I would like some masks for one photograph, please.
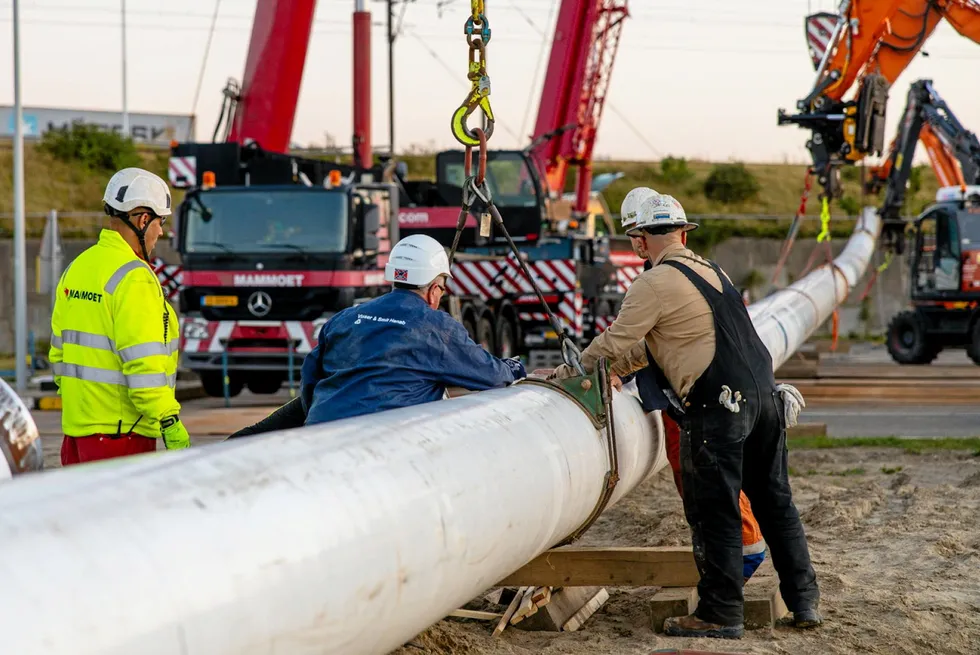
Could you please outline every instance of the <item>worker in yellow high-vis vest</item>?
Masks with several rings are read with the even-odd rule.
[[[161,177],[140,168],[126,168],[116,173],[108,183],[103,200],[105,212],[111,217],[109,228],[101,231],[98,242],[74,259],[60,279],[52,320],[52,335],[49,356],[62,400],[63,442],[61,452],[62,466],[157,450],[156,438],[162,438],[167,450],[189,447],[189,434],[179,418],[180,405],[175,398],[179,324],[148,261],[168,216],[172,215],[170,189]]]

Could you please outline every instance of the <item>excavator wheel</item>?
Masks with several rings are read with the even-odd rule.
[[[497,319],[496,336],[497,356],[501,358],[509,358],[516,355],[517,345],[516,329],[510,313],[500,313]]]
[[[966,350],[968,355],[972,361],[978,365],[980,365],[980,316],[974,322],[970,334],[971,338]]]
[[[930,363],[937,357],[942,347],[929,342],[929,336],[927,324],[921,315],[914,310],[900,312],[894,317],[889,325],[887,336],[887,348],[894,361],[900,364],[913,365],[922,365]]]

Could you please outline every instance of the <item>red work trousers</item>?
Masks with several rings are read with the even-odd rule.
[[[101,433],[83,437],[75,437],[65,436],[63,442],[61,450],[61,465],[66,466],[87,462],[152,452],[156,450],[156,439],[132,433],[116,438]]]
[[[665,430],[665,444],[668,460],[671,467],[676,488],[683,498],[680,464],[680,426],[664,412],[662,418]],[[742,538],[743,546],[752,546],[759,543],[762,539],[761,530],[752,512],[750,504],[744,492],[741,491],[739,501],[742,519]]]

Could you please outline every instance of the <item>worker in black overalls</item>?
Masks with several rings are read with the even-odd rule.
[[[621,376],[646,368],[671,403],[666,412],[682,426],[680,452],[685,512],[692,531],[693,552],[700,574],[698,607],[693,615],[668,619],[664,626],[667,635],[739,638],[743,633],[743,593],[740,489],[747,494],[780,579],[780,590],[797,627],[814,627],[822,622],[817,609],[819,594],[804,532],[789,486],[785,429],[795,421],[803,400],[796,388],[775,383],[771,356],[755,330],[740,295],[720,268],[685,248],[683,234],[693,228],[678,201],[663,194],[645,201],[627,235],[641,242],[653,267],[633,280],[615,321],[582,352],[582,365],[590,372],[602,356],[612,362],[612,373]],[[571,377],[575,371],[563,364],[550,377]]]

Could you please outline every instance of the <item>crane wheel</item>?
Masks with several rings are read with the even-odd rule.
[[[515,325],[509,313],[503,313],[497,317],[496,338],[497,356],[501,358],[509,358],[515,356],[517,352],[517,342]]]
[[[929,342],[928,326],[920,314],[913,310],[900,312],[894,317],[889,325],[887,335],[887,349],[893,360],[900,364],[913,365],[922,365],[931,363],[938,355],[943,347]]]
[[[483,347],[488,353],[495,353],[495,333],[492,314],[485,312],[480,315],[475,324],[476,336],[475,341]]]
[[[972,361],[978,365],[980,365],[980,316],[974,322],[970,333],[971,339],[966,349],[968,355]]]

